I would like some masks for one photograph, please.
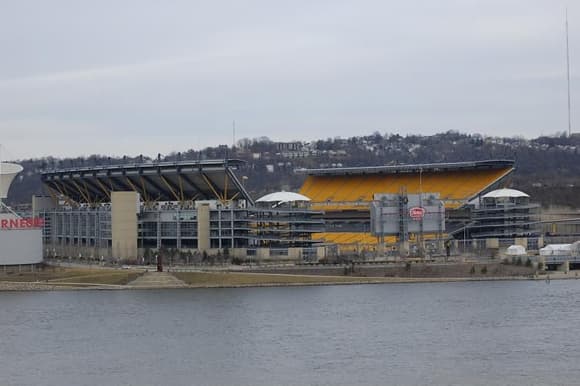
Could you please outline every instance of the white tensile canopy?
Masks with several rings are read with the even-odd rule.
[[[275,203],[310,201],[310,198],[307,197],[298,193],[281,191],[282,192],[276,192],[268,194],[256,200],[256,202],[277,202]]]
[[[572,244],[550,244],[545,246],[545,247],[540,249],[540,255],[542,256],[561,255],[570,255],[572,251]]]
[[[512,245],[507,248],[506,254],[510,256],[521,256],[526,255],[526,250],[523,246],[519,245]]]
[[[484,198],[506,198],[511,197],[515,198],[522,197],[529,197],[529,195],[525,193],[518,190],[505,188],[503,189],[498,189],[490,192],[482,196]]]

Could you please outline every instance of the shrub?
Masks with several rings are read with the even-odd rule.
[[[518,257],[516,261],[516,265],[519,266],[521,266],[523,263],[521,257]]]
[[[145,248],[144,252],[143,257],[145,264],[149,265],[151,262],[152,256],[153,256],[152,252],[150,248]]]
[[[475,274],[476,271],[475,266],[472,266],[470,270],[470,274],[473,274],[471,275]]]
[[[481,274],[487,274],[487,266],[484,265],[481,269]]]
[[[532,267],[532,262],[529,257],[526,261],[525,266],[528,267]]]

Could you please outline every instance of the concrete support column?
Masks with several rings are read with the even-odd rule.
[[[565,272],[563,273],[568,273],[569,271],[569,261],[565,261],[560,265],[558,267],[558,271]]]
[[[316,250],[317,259],[321,259],[326,257],[326,251],[327,251],[326,247],[317,247]]]
[[[161,212],[158,211],[156,216],[157,218],[157,223],[156,242],[156,247],[158,252],[162,245],[161,242]]]
[[[237,258],[246,258],[248,257],[246,248],[232,248],[230,251],[231,256]]]
[[[197,205],[197,227],[198,251],[206,251],[210,249],[210,207],[208,203],[201,203]]]
[[[489,238],[485,240],[487,250],[488,249],[499,249],[499,239],[497,238]]]
[[[53,197],[40,196],[32,195],[32,209],[33,217],[39,216],[39,212],[56,208],[56,204],[52,198]]]
[[[409,248],[409,241],[399,242],[399,255],[402,257],[408,257],[410,249]]]
[[[222,211],[221,207],[218,207],[218,249],[222,249]]]
[[[270,249],[268,248],[258,248],[256,251],[256,256],[258,260],[262,260],[269,259],[270,257]]]
[[[112,192],[111,197],[111,220],[112,242],[112,248],[113,256],[124,260],[137,258],[137,238],[138,234],[137,223],[137,218],[139,194],[135,192]]]
[[[288,248],[288,258],[292,260],[301,261],[302,259],[302,248]]]
[[[182,224],[181,217],[181,213],[179,209],[177,211],[176,232],[177,230],[176,241],[176,248],[181,250],[182,249],[182,245],[181,230],[181,222]]]

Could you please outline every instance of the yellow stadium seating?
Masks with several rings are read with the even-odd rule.
[[[511,172],[512,168],[502,168],[498,169],[445,171],[441,172],[411,173],[388,174],[350,175],[322,176],[311,175],[307,177],[299,192],[312,200],[313,209],[322,210],[336,210],[355,209],[368,210],[368,204],[373,200],[374,193],[399,193],[402,189],[406,189],[407,193],[412,194],[420,192],[439,193],[447,208],[451,209],[458,207],[505,175]],[[367,205],[353,205],[358,202],[366,203]]]
[[[378,238],[369,233],[341,232],[328,232],[326,233],[317,233],[313,235],[313,240],[315,240],[328,243],[337,244],[341,251],[355,251],[359,252],[363,250],[372,250],[376,248],[379,242]],[[385,245],[395,245],[397,241],[396,236],[388,236],[384,238]],[[424,236],[425,240],[436,239],[439,235],[431,234],[425,234]],[[446,236],[446,233],[441,236]]]
[[[373,195],[379,193],[395,194],[405,190],[409,194],[415,194],[420,192],[431,193],[439,193],[447,209],[454,209],[464,205],[467,201],[510,173],[513,169],[509,167],[490,169],[431,171],[421,173],[377,174],[335,175],[311,175],[307,177],[299,193],[311,198],[312,209],[329,212],[351,210],[369,213],[369,206],[373,199]],[[342,251],[353,251],[372,250],[377,247],[378,239],[369,233],[343,232],[332,233],[328,232],[314,234],[313,239],[337,244]],[[385,243],[393,245],[396,241],[396,237],[385,237]]]

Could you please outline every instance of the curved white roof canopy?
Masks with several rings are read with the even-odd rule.
[[[529,197],[529,195],[525,193],[518,190],[512,189],[499,189],[490,192],[481,197],[486,198],[512,198],[525,197]]]
[[[11,184],[13,180],[24,168],[20,165],[12,163],[0,163],[0,199],[3,199],[7,198],[7,194]]]
[[[310,198],[307,197],[298,193],[281,191],[282,192],[276,192],[268,194],[256,200],[256,202],[273,202],[277,203],[292,202],[299,202],[310,201]]]

